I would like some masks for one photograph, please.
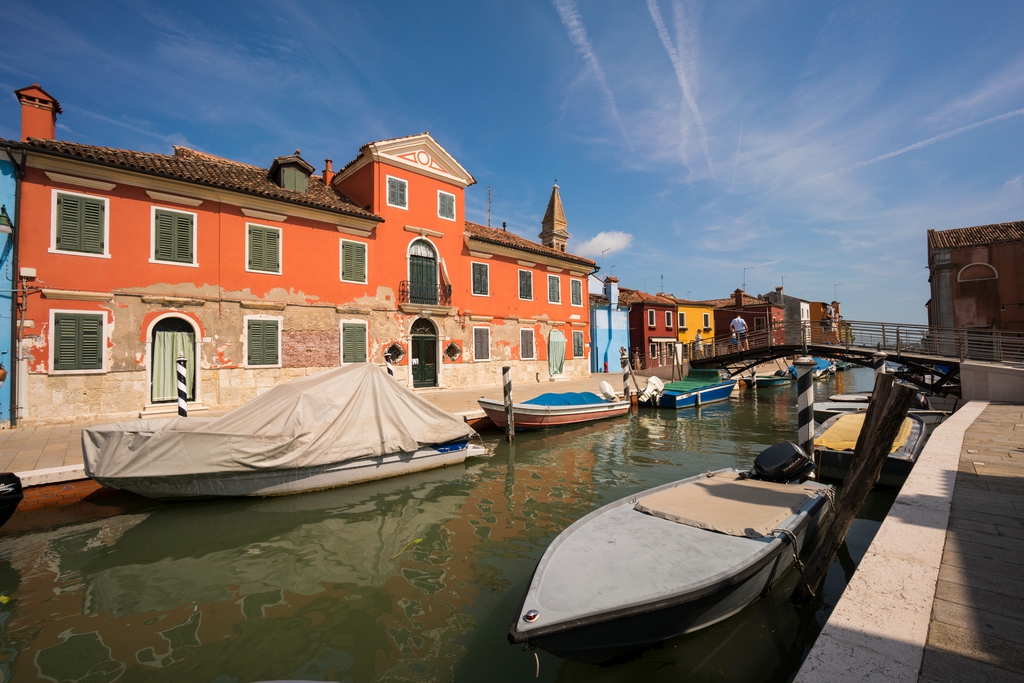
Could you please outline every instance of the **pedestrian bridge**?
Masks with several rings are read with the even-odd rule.
[[[1015,331],[969,328],[941,328],[922,325],[841,320],[835,325],[807,322],[782,324],[771,329],[753,330],[748,333],[746,349],[728,334],[717,336],[710,342],[704,342],[701,357],[692,343],[685,353],[693,367],[723,368],[734,374],[745,372],[766,361],[797,355],[808,355],[870,367],[885,354],[884,360],[898,365],[895,375],[900,379],[938,395],[960,396],[960,364],[964,361],[974,361],[1024,365],[1024,331]]]

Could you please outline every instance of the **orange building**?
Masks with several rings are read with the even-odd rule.
[[[389,351],[397,378],[412,387],[460,387],[498,383],[505,363],[519,382],[589,374],[589,333],[585,284],[595,262],[566,252],[567,226],[557,186],[553,190],[538,242],[466,221],[464,192],[476,180],[427,133],[367,144],[336,174],[329,159],[319,175],[297,150],[263,168],[176,146],[172,156],[55,141],[56,101],[37,86],[17,91],[22,104],[22,142],[1,141],[23,164],[17,251],[22,281],[29,292],[23,301],[17,411],[24,423],[134,417],[171,412],[175,398],[174,361],[186,357],[191,412],[238,406],[281,381],[349,362],[382,362]]]

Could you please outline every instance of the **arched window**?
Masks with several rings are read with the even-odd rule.
[[[171,316],[160,319],[153,325],[151,335],[151,399],[152,403],[172,402],[177,400],[177,358],[184,357],[186,361],[186,387],[188,400],[195,400],[196,359],[195,354],[195,327],[192,322],[180,317]]]
[[[437,305],[438,301],[437,257],[435,249],[428,241],[420,239],[411,243],[409,251],[409,302],[414,304]]]
[[[976,262],[967,265],[958,272],[957,281],[961,282],[998,279],[998,273],[994,267],[987,263]]]

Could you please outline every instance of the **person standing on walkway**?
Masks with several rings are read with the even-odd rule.
[[[699,330],[695,333],[694,342],[694,350],[696,358],[704,358],[703,347],[703,342],[702,337]]]
[[[731,321],[730,326],[737,339],[738,345],[738,350],[749,350],[749,346],[747,338],[747,324],[738,312],[737,316]]]

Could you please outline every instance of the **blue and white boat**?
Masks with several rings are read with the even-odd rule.
[[[685,379],[662,385],[658,391],[645,391],[640,397],[639,404],[654,407],[678,409],[700,406],[727,400],[738,382],[734,379],[725,380],[717,370],[692,370]]]

